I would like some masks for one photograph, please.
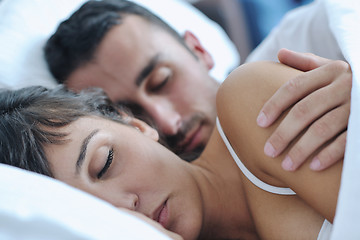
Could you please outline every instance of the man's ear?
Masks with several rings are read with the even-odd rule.
[[[204,48],[197,37],[191,32],[187,30],[185,32],[183,37],[185,42],[190,49],[201,61],[203,61],[208,69],[209,70],[213,68],[214,64],[213,58],[212,57],[208,51]]]
[[[146,136],[147,136],[156,141],[160,140],[159,139],[159,135],[157,131],[158,130],[156,130],[148,125],[148,124],[143,121],[136,118],[131,118],[129,122],[129,124],[137,129],[141,132]]]

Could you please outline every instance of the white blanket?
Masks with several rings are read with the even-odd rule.
[[[341,185],[333,231],[331,239],[360,239],[360,173],[360,155],[358,151],[360,144],[360,129],[359,125],[360,121],[360,54],[360,30],[359,26],[360,22],[360,1],[356,0],[324,0],[326,9],[328,13],[330,27],[334,34],[339,44],[345,58],[351,65],[353,73],[352,98],[351,103],[351,113],[349,121],[347,140],[347,144]]]

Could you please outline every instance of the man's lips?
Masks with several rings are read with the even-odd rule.
[[[158,207],[154,213],[153,217],[153,221],[154,220],[158,222],[165,228],[166,228],[168,220],[169,215],[168,211],[167,200],[165,202]]]
[[[198,146],[202,139],[201,140],[201,135],[200,133],[202,129],[202,124],[199,124],[190,131],[188,133],[186,136],[186,138],[178,145],[186,152],[188,152],[194,149]]]

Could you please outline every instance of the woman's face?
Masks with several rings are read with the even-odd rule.
[[[186,239],[195,239],[199,233],[202,221],[201,198],[192,174],[191,165],[181,160],[174,154],[156,142],[156,138],[146,125],[139,125],[140,132],[135,128],[97,117],[84,117],[61,129],[68,134],[66,143],[59,145],[52,144],[45,147],[46,154],[55,178],[92,194],[120,208],[125,208],[139,212],[158,222],[166,228],[180,234]],[[144,124],[136,120],[135,124]]]

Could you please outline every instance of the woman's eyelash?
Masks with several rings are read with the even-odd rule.
[[[97,178],[99,179],[106,173],[110,166],[113,160],[114,153],[113,149],[110,149],[108,155],[106,162],[104,166],[101,171],[97,174]]]

